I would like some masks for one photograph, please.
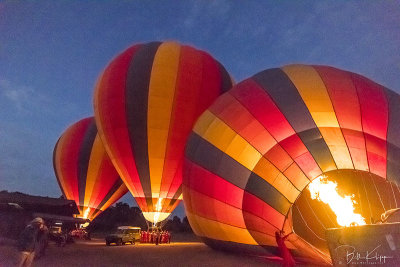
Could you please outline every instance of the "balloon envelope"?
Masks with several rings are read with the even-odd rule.
[[[70,126],[61,136],[57,142],[53,154],[53,164],[57,180],[65,198],[70,199],[75,201],[81,214],[77,217],[86,218],[92,220],[103,211],[127,193],[128,190],[120,178],[106,152],[98,134],[94,119],[95,118],[91,117],[79,121]]]
[[[154,223],[161,221],[166,218],[181,201],[182,166],[185,143],[194,123],[200,114],[223,92],[229,89],[232,84],[230,77],[222,65],[205,52],[191,47],[173,42],[153,42],[132,46],[113,59],[99,78],[94,97],[94,104],[95,116],[100,135],[115,167],[139,205],[146,219]]]
[[[330,263],[330,258],[325,241],[311,244],[310,240],[319,238],[315,230],[321,222],[321,208],[308,209],[308,216],[315,216],[309,224],[303,222],[303,217],[307,223],[308,217],[301,214],[307,207],[307,202],[300,195],[310,182],[321,175],[335,178],[341,175],[346,179],[360,182],[346,189],[354,194],[359,189],[363,190],[357,197],[363,200],[364,216],[377,216],[380,211],[384,211],[379,200],[383,193],[388,200],[381,199],[382,205],[394,204],[399,192],[392,184],[378,185],[377,180],[397,182],[400,176],[400,165],[397,160],[400,155],[400,96],[378,84],[357,74],[325,66],[290,65],[280,68],[265,70],[238,84],[216,100],[212,106],[203,113],[196,123],[188,141],[184,169],[183,195],[187,217],[195,233],[212,247],[279,255],[275,235],[276,231],[294,232],[286,242],[287,247],[297,256],[305,257],[321,263]],[[368,212],[367,199],[380,207]],[[365,181],[365,194],[361,183]],[[296,209],[292,207],[297,202]]]

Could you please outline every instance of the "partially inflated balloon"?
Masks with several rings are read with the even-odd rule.
[[[94,97],[94,106],[96,122],[102,139],[116,169],[135,198],[146,219],[154,223],[164,220],[180,202],[181,198],[182,166],[185,143],[193,125],[200,114],[223,92],[229,89],[232,84],[230,77],[222,65],[205,52],[191,47],[173,42],[153,42],[132,46],[115,58],[106,68],[99,79]]]
[[[128,190],[119,176],[106,152],[98,134],[94,119],[95,118],[91,117],[82,120],[70,126],[62,135],[59,139],[54,149],[53,160],[54,170],[60,187],[65,198],[75,201],[81,214],[77,217],[86,218],[92,220],[98,215],[128,192]]]
[[[326,207],[312,208],[311,200],[301,193],[313,179],[322,175],[337,181],[345,186],[344,191],[354,195],[361,207],[360,211],[369,222],[371,216],[376,219],[386,209],[397,207],[399,196],[398,187],[384,181],[398,182],[400,171],[400,96],[362,76],[330,67],[322,66],[292,65],[281,68],[265,70],[238,84],[225,94],[218,98],[210,108],[201,115],[188,140],[184,170],[183,195],[186,212],[190,223],[196,234],[212,247],[279,255],[275,233],[283,229],[288,234],[294,231],[285,243],[295,256],[305,257],[320,263],[331,263],[323,228],[336,227]]]

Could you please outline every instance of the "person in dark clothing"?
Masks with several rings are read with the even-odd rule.
[[[48,235],[49,231],[46,225],[42,225],[44,226],[39,230],[37,240],[37,245],[35,249],[35,257],[38,258],[39,258],[45,255],[45,251],[47,247],[48,243]]]
[[[44,223],[42,218],[36,217],[38,218],[33,219],[30,224],[28,224],[22,232],[19,238],[17,243],[19,251],[21,251],[19,264],[17,265],[20,267],[24,266],[28,267],[31,266],[33,260],[35,256],[35,247],[37,243],[38,239],[38,234],[39,230],[43,227]]]
[[[282,266],[287,267],[291,267],[295,266],[295,261],[292,256],[290,252],[285,243],[285,241],[291,233],[285,236],[283,231],[278,232],[277,230],[275,233],[275,235],[276,241],[283,260]]]
[[[154,236],[155,240],[155,244],[158,245],[159,243],[160,236],[158,231],[156,232],[155,233],[155,238]]]

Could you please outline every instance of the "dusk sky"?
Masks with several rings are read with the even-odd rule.
[[[0,190],[17,191],[35,195],[59,197],[61,193],[53,171],[52,156],[54,146],[61,133],[71,124],[85,117],[93,116],[92,100],[94,84],[101,71],[114,56],[133,44],[157,40],[175,40],[207,51],[223,64],[237,82],[265,69],[293,63],[324,64],[359,73],[391,89],[400,93],[400,1],[249,1],[216,1],[179,1],[5,1],[0,3]],[[133,197],[123,197],[125,201],[133,205]],[[177,213],[182,214],[182,206]]]

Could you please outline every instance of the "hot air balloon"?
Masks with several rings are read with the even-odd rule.
[[[331,263],[324,232],[326,228],[338,226],[333,213],[325,205],[310,199],[310,194],[306,188],[313,179],[324,176],[337,182],[342,191],[353,194],[357,204],[356,208],[370,224],[370,217],[377,219],[382,212],[398,206],[400,200],[397,185],[400,178],[400,95],[360,75],[326,66],[290,65],[285,67],[265,70],[241,82],[220,97],[200,116],[191,133],[186,147],[184,167],[183,196],[187,216],[194,231],[207,244],[215,248],[268,255],[279,255],[275,234],[282,230],[289,235],[285,243],[295,257],[321,264]]]
[[[81,214],[76,217],[92,220],[98,215],[128,192],[126,187],[113,166],[111,161],[106,152],[98,134],[95,122],[93,117],[89,117],[81,120],[70,126],[61,136],[56,143],[53,154],[53,164],[55,173],[60,187],[65,198],[75,201]]]
[[[133,195],[145,218],[154,224],[165,220],[181,200],[182,165],[185,143],[194,123],[198,117],[221,93],[231,88],[232,80],[222,65],[205,52],[186,45],[182,45],[175,42],[152,42],[132,46],[112,60],[99,78],[94,95],[94,106],[96,123],[98,127],[100,136],[113,163],[118,172]]]

